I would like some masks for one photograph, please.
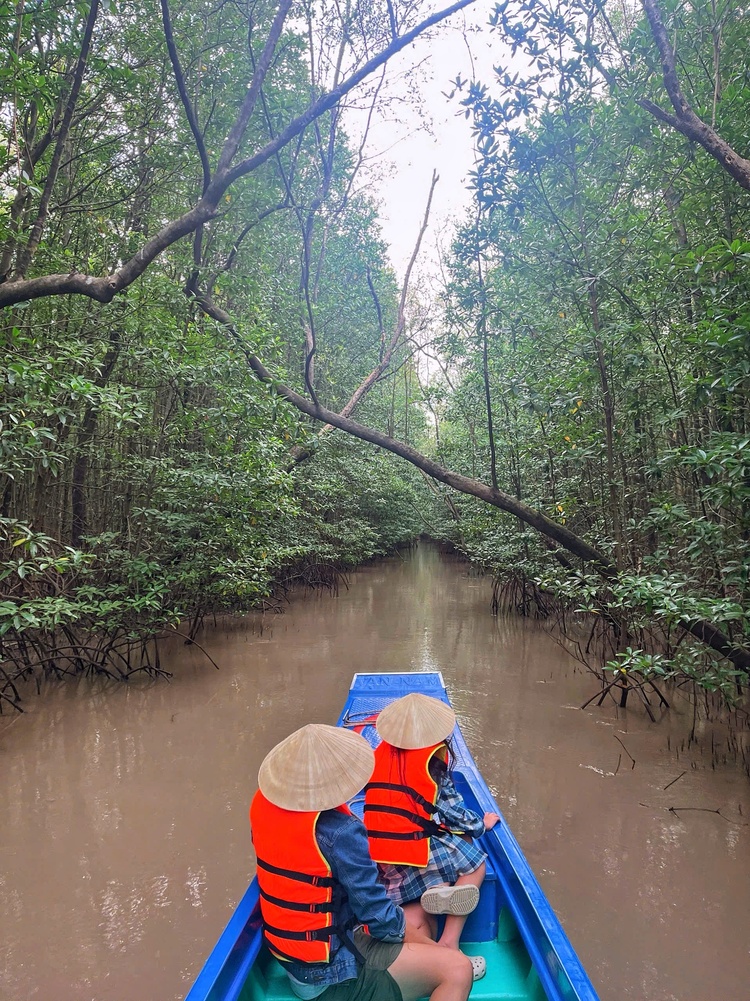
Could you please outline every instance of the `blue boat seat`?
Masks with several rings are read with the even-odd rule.
[[[480,898],[477,907],[468,917],[462,933],[462,942],[487,942],[496,939],[498,932],[498,916],[502,905],[501,890],[497,875],[489,857],[486,862],[486,874],[480,890]]]

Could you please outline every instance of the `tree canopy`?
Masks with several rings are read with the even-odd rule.
[[[748,581],[750,516],[748,159],[747,8],[743,3],[626,5],[588,1],[502,0],[490,18],[499,56],[492,80],[453,80],[453,102],[474,124],[473,204],[456,228],[441,293],[428,304],[389,268],[375,203],[360,182],[367,138],[347,134],[347,107],[354,97],[371,118],[400,96],[388,86],[387,61],[472,1],[436,10],[416,2],[361,4],[221,3],[52,2],[3,5],[0,301],[5,362],[0,407],[1,505],[0,701],[19,706],[16,680],[29,672],[160,671],[152,636],[181,624],[192,636],[205,615],[268,602],[293,581],[333,582],[333,574],[426,532],[454,543],[496,577],[500,599],[524,612],[554,616],[624,691],[626,675],[642,696],[667,676],[737,696],[750,668]]]

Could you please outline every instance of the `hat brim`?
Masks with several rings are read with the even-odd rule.
[[[387,705],[379,714],[376,726],[379,737],[393,746],[404,749],[414,749],[432,746],[445,741],[453,731],[456,721],[455,712],[448,704],[432,697],[416,693],[411,693]]]
[[[262,763],[258,775],[259,788],[267,799],[281,808],[300,812],[333,809],[344,804],[361,790],[370,778],[374,769],[374,753],[368,742],[360,735],[349,730],[324,724],[309,724],[293,733],[271,750]]]

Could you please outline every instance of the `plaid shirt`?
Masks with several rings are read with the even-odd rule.
[[[461,835],[447,832],[430,838],[430,860],[425,868],[402,865],[378,864],[379,875],[389,897],[397,904],[405,904],[419,899],[426,889],[441,884],[454,884],[459,876],[476,871],[486,858],[485,854],[472,840],[465,840]],[[474,838],[484,833],[484,821],[477,814],[467,809],[449,773],[444,767],[440,767],[438,774],[433,775],[439,784],[433,819],[454,831],[459,831]]]

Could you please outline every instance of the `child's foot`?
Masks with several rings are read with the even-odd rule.
[[[477,906],[479,899],[479,890],[476,886],[470,884],[454,886],[443,885],[430,888],[423,893],[420,902],[424,911],[430,914],[449,914],[461,916],[471,913]]]

